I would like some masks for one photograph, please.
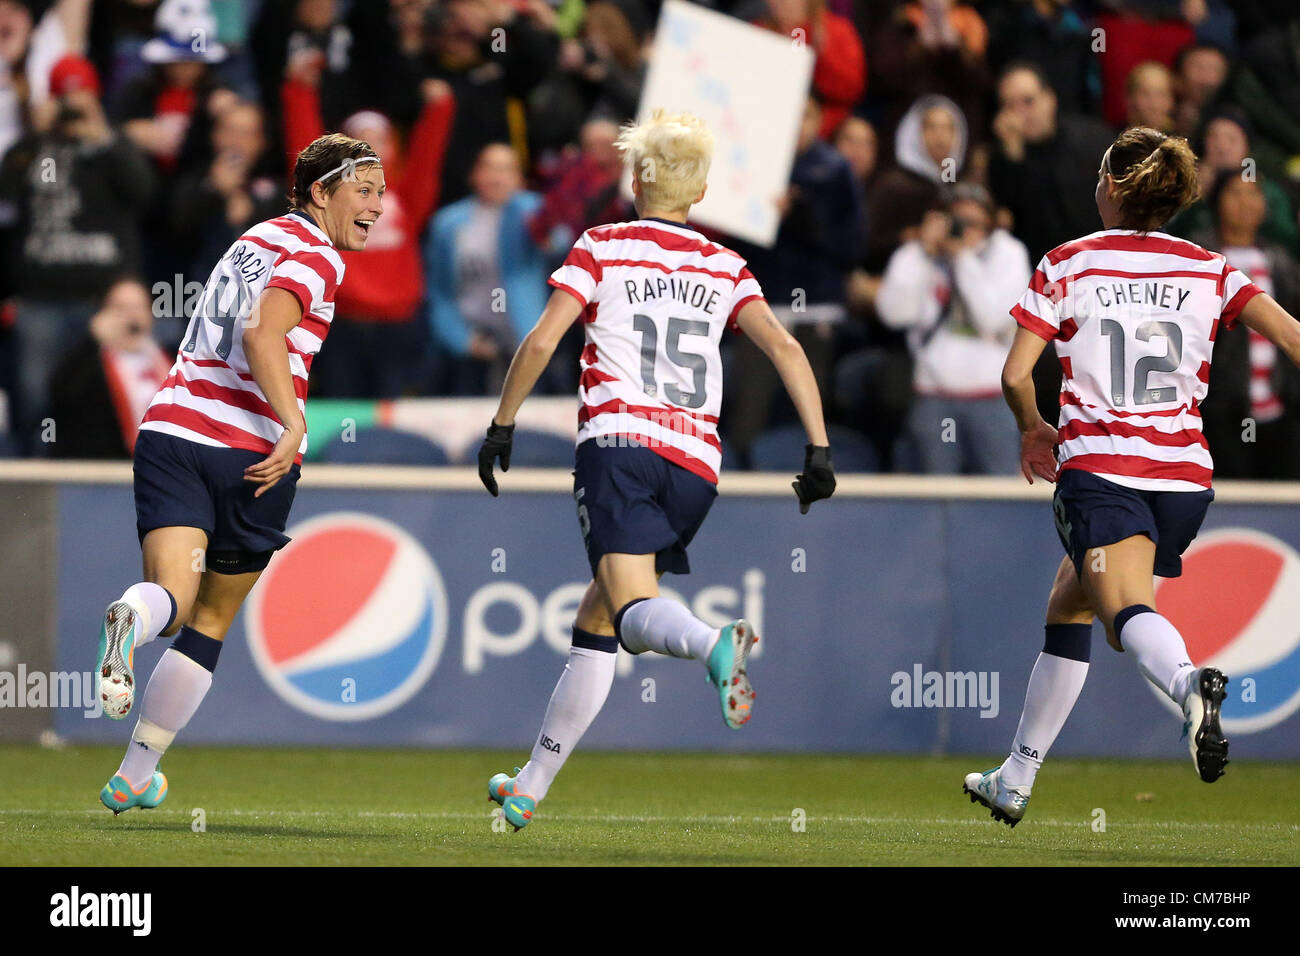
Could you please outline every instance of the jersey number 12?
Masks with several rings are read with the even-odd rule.
[[[1181,329],[1175,322],[1151,320],[1141,323],[1134,334],[1137,340],[1144,342],[1161,335],[1166,341],[1166,353],[1162,356],[1143,356],[1137,360],[1134,370],[1133,405],[1155,404],[1172,401],[1178,396],[1176,386],[1148,388],[1148,377],[1153,372],[1175,372],[1181,364],[1183,343]],[[1111,399],[1114,407],[1122,407],[1126,405],[1125,386],[1125,331],[1121,323],[1113,319],[1101,319],[1099,333],[1109,339],[1111,382]]]

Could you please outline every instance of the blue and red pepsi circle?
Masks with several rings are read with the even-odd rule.
[[[1157,607],[1183,635],[1193,664],[1216,666],[1231,679],[1222,709],[1222,722],[1226,733],[1258,732],[1282,723],[1300,708],[1300,554],[1284,541],[1249,528],[1227,528],[1200,534],[1183,556],[1183,576],[1157,582]]]
[[[305,521],[288,530],[292,540],[269,565],[245,606],[245,624],[253,661],[266,682],[284,701],[312,716],[335,721],[361,721],[389,713],[410,699],[427,681],[437,665],[447,633],[448,601],[441,575],[422,545],[398,526],[364,513],[334,512]]]

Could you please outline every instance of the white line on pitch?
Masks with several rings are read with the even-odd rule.
[[[686,815],[548,814],[540,818],[557,822],[598,823],[602,822],[633,823],[790,823],[791,816]],[[1108,821],[1107,827],[1173,829],[1194,828],[1217,829],[1254,829],[1300,832],[1300,825],[1277,823],[1229,823],[1198,821]],[[922,819],[840,815],[832,816],[808,815],[807,822],[883,825],[897,824],[958,826],[987,825],[988,821],[982,817],[955,819],[940,818]],[[475,820],[491,818],[495,810],[479,813],[456,811],[358,811],[345,815],[359,818],[422,819],[454,819]],[[225,816],[302,818],[339,817],[341,811],[211,808],[209,818]],[[81,810],[67,809],[59,810],[0,808],[0,815],[52,815],[103,816],[103,811],[91,809]],[[1026,818],[1036,826],[1071,828],[1089,828],[1092,822]],[[164,816],[189,818],[188,809],[152,810],[140,818]]]

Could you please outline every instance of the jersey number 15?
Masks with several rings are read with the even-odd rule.
[[[685,335],[708,336],[709,322],[672,317],[668,319],[665,349],[668,360],[680,368],[691,371],[693,378],[693,391],[687,393],[674,383],[665,384],[663,391],[668,401],[685,408],[700,408],[706,403],[707,361],[705,355],[680,350],[680,338]],[[633,329],[643,337],[640,352],[643,389],[646,395],[655,396],[658,390],[655,373],[658,350],[658,327],[650,316],[638,313],[633,316]]]

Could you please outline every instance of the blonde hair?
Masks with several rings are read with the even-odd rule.
[[[687,112],[669,113],[657,108],[647,121],[638,125],[628,123],[622,128],[615,145],[622,152],[641,184],[642,195],[647,207],[667,211],[688,209],[705,185],[714,150],[714,137],[699,118]]]

